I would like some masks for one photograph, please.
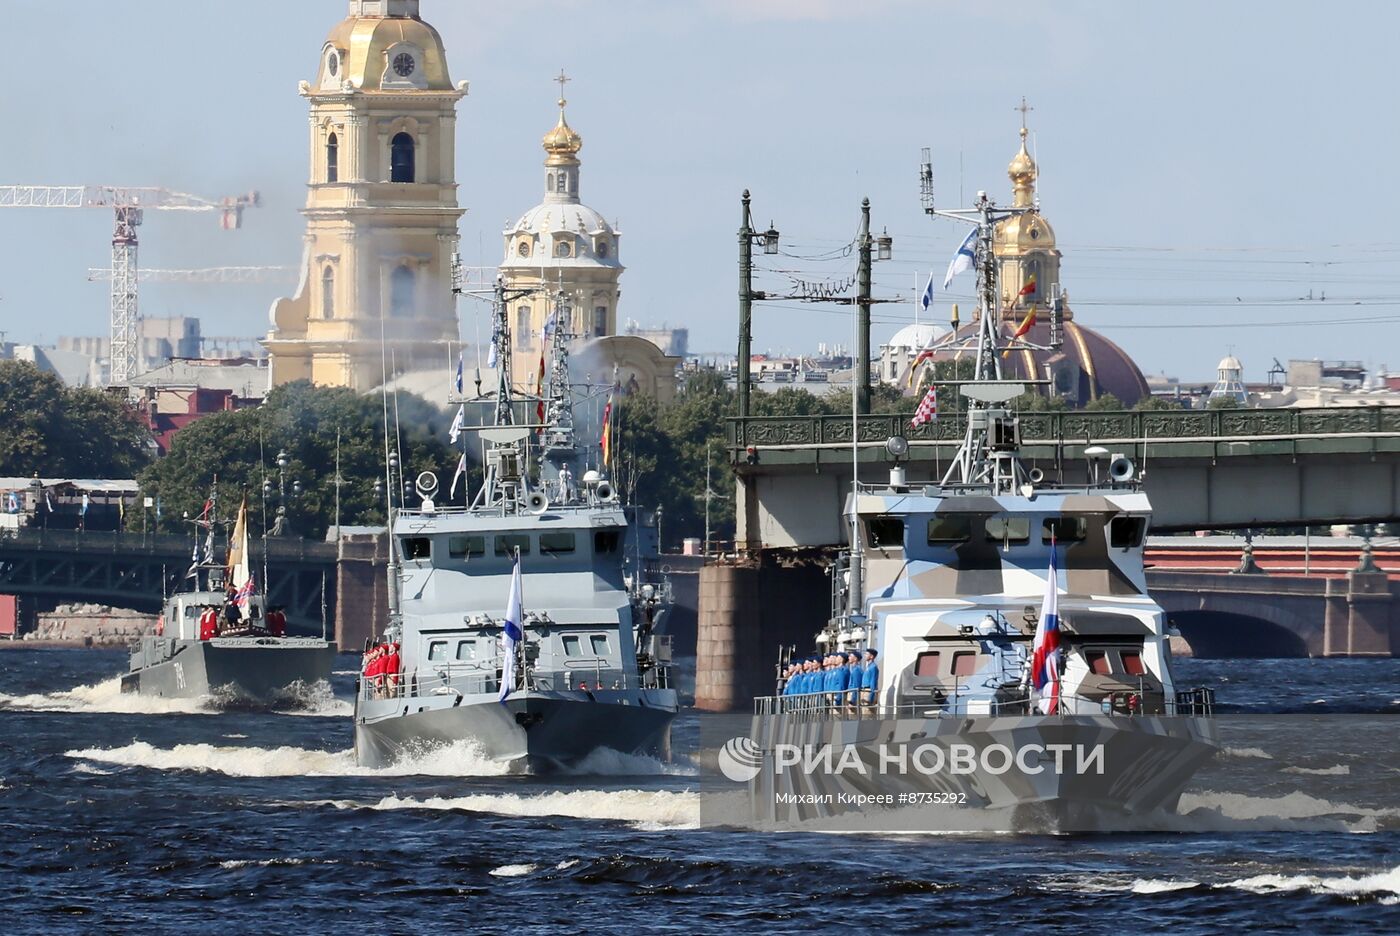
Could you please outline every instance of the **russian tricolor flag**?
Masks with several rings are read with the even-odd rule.
[[[1059,668],[1060,655],[1059,650],[1058,593],[1056,562],[1056,547],[1052,539],[1046,591],[1034,640],[1031,668],[1032,685],[1038,698],[1038,705],[1043,714],[1058,714],[1060,689]]]

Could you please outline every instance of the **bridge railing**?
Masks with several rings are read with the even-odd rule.
[[[1263,439],[1289,439],[1400,436],[1400,407],[1365,407],[1191,410],[1020,412],[1022,439],[1027,445],[1084,445],[1097,443],[1162,441],[1175,442]],[[726,423],[728,445],[736,462],[743,462],[746,447],[793,448],[851,445],[853,419],[848,415],[729,418]],[[859,443],[881,445],[892,435],[901,435],[913,442],[958,444],[966,432],[966,418],[964,413],[949,413],[918,428],[911,428],[911,414],[873,414],[858,418]]]
[[[193,540],[183,535],[112,531],[49,530],[33,527],[0,531],[0,545],[7,544],[42,550],[81,553],[109,553],[118,554],[145,553],[155,555],[190,555]],[[337,555],[336,545],[310,540],[289,537],[260,540],[253,547],[260,556],[265,541],[270,560],[334,560]]]

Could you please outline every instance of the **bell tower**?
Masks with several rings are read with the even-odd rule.
[[[322,386],[343,386],[362,391],[380,384],[386,364],[391,374],[445,363],[448,342],[459,338],[450,272],[463,210],[458,204],[455,171],[456,106],[467,93],[467,83],[452,84],[441,35],[419,17],[420,0],[349,0],[349,16],[333,29],[322,48],[316,79],[299,85],[310,106],[310,166],[301,282],[294,297],[277,300],[271,311],[272,328],[263,343],[270,352],[273,384],[305,379]]]
[[[1000,222],[994,231],[993,251],[999,262],[1003,309],[1018,319],[1031,304],[1044,311],[1060,280],[1061,253],[1056,244],[1055,232],[1040,211],[1036,187],[1039,169],[1027,147],[1026,113],[1033,109],[1023,100],[1017,110],[1021,112],[1020,148],[1008,166],[1008,175],[1012,185],[1012,206],[1031,210]]]

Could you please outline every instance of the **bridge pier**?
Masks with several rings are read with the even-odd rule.
[[[1350,571],[1344,579],[1328,580],[1325,617],[1323,655],[1330,657],[1381,657],[1400,656],[1400,622],[1397,618],[1394,598],[1387,573],[1381,572]]]
[[[781,558],[768,553],[752,563],[707,565],[700,571],[697,651],[696,708],[707,711],[726,712],[748,709],[754,696],[771,694],[775,685],[775,667],[781,647],[794,644],[799,654],[811,653],[814,638],[830,616],[830,582],[824,561],[817,555]]]

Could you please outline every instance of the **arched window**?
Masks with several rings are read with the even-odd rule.
[[[547,192],[552,192],[555,188],[555,175],[552,173],[547,173]]]
[[[335,305],[335,276],[333,268],[329,265],[324,268],[322,278],[322,313],[324,319],[334,319]]]
[[[599,240],[596,250],[598,257],[606,259],[609,254],[609,246],[607,240]]]
[[[529,240],[523,240],[519,242],[518,251],[519,256],[523,258],[529,258],[531,251],[531,246]]]
[[[556,245],[555,256],[562,258],[570,257],[571,251],[569,242],[560,240]]]
[[[529,306],[521,305],[517,310],[515,341],[517,348],[526,349],[530,347],[532,335],[531,328],[531,310]]]
[[[594,310],[592,329],[593,336],[601,337],[607,335],[608,309],[604,306],[597,306]]]
[[[391,275],[390,304],[391,316],[398,318],[413,316],[415,301],[415,278],[413,270],[407,266],[398,266]]]
[[[414,183],[416,179],[416,172],[415,143],[413,137],[407,133],[400,133],[393,137],[391,145],[391,181],[395,183]]]
[[[568,179],[567,174],[561,172],[557,178],[557,193],[567,193],[568,189]]]
[[[338,139],[336,134],[332,132],[328,138],[326,146],[326,179],[328,183],[338,183]]]

